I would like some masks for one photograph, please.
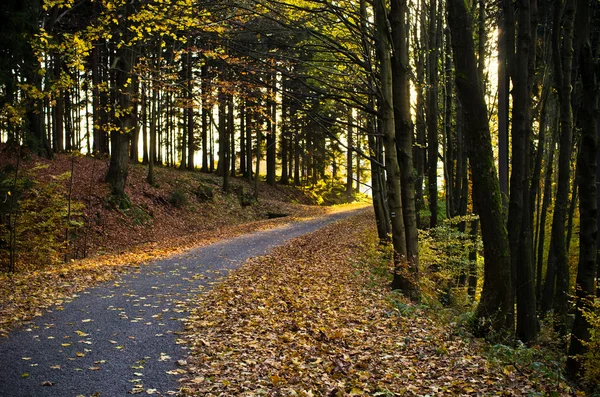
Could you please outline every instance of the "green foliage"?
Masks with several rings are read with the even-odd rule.
[[[465,279],[469,273],[471,262],[469,258],[469,252],[473,250],[477,252],[481,250],[482,244],[479,236],[475,242],[468,232],[460,231],[459,225],[464,222],[468,225],[474,216],[466,216],[446,219],[435,228],[419,231],[421,272],[422,271],[421,285],[425,300],[438,301],[446,305],[465,306],[469,305],[464,286],[460,286],[460,281]]]
[[[240,201],[240,205],[244,208],[253,205],[257,203],[257,201],[253,195],[247,192],[246,191],[243,186],[240,186],[235,189],[238,197]]]
[[[304,187],[305,192],[307,192],[312,201],[319,205],[334,205],[357,201],[364,201],[369,200],[367,196],[361,193],[352,193],[352,195],[347,195],[345,185],[337,181],[333,181],[326,176],[326,178],[317,182],[317,183]]]
[[[446,206],[446,197],[442,193],[438,194],[437,207],[437,220],[439,224],[447,219],[446,216],[447,211]],[[419,211],[419,216],[421,220],[422,224],[429,225],[430,223],[431,213],[429,207],[428,201],[427,200]],[[424,196],[428,200],[426,195]]]
[[[582,358],[582,362],[584,370],[584,380],[594,387],[596,392],[600,392],[600,299],[596,298],[592,306],[592,309],[583,313],[590,325],[590,340],[586,343],[587,351]]]
[[[124,209],[120,209],[119,211],[130,218],[133,224],[137,226],[151,225],[152,218],[150,214],[143,208],[137,205],[132,205],[131,207]]]
[[[515,347],[503,344],[488,345],[485,355],[491,365],[498,368],[498,370],[508,374],[515,372],[527,375],[530,379],[534,379],[538,382],[553,384],[560,388],[566,387],[566,380],[563,374],[563,370],[565,362],[565,357],[559,343],[560,339],[550,324],[542,324],[540,334],[536,345],[529,347],[518,341]]]
[[[82,203],[74,201],[70,202],[70,215],[65,183],[70,177],[69,172],[55,177],[50,183],[41,182],[36,179],[36,172],[39,168],[21,171],[15,185],[14,170],[6,169],[0,173],[0,194],[7,198],[0,208],[0,216],[2,220],[0,227],[0,247],[3,262],[7,261],[10,256],[10,240],[11,228],[16,218],[15,237],[15,249],[17,269],[37,268],[41,266],[55,263],[61,260],[67,249],[66,234],[71,235],[83,226],[82,213],[84,207]],[[8,268],[8,263],[2,263],[2,268]]]
[[[213,200],[214,195],[213,188],[202,183],[200,183],[197,187],[194,192],[195,195],[198,200],[199,201],[203,203],[206,202]]]
[[[171,194],[169,200],[170,203],[177,208],[181,208],[187,205],[188,201],[185,192],[182,188],[178,187],[171,192]]]

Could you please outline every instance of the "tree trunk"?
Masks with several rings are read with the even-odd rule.
[[[128,46],[123,46],[117,51],[116,58],[116,87],[115,97],[117,101],[116,105],[118,108],[120,115],[117,119],[118,130],[111,131],[111,154],[109,167],[106,179],[111,187],[112,195],[121,199],[125,199],[125,186],[128,173],[129,159],[128,155],[130,134],[135,127],[135,122],[132,110],[133,104],[132,97],[134,94],[133,90],[134,86],[128,82],[135,60],[134,50]]]
[[[561,336],[567,334],[567,318],[569,306],[569,271],[565,240],[565,225],[569,196],[570,174],[570,163],[572,150],[573,120],[571,93],[572,88],[571,84],[573,41],[573,30],[575,10],[575,0],[566,0],[563,17],[564,23],[561,30],[561,13],[563,1],[555,2],[555,8],[553,26],[553,62],[560,107],[560,145],[558,171],[558,184],[555,202],[552,226],[551,245],[552,250],[551,255],[556,262],[556,281],[554,297],[554,309],[557,320],[556,327]],[[562,47],[559,43],[562,30]]]
[[[229,141],[229,150],[230,172],[230,176],[235,177],[236,175],[236,166],[235,143],[235,136],[234,113],[234,99],[232,94],[227,94],[227,138]]]
[[[132,77],[133,83],[133,90],[135,98],[132,98],[132,112],[134,127],[131,134],[131,141],[129,147],[129,152],[130,160],[134,163],[139,163],[139,150],[138,150],[140,130],[139,125],[138,103],[140,102],[140,98],[139,94],[140,90],[139,78],[136,76]]]
[[[424,90],[425,84],[425,47],[425,31],[424,12],[421,12],[419,18],[419,41],[424,48],[414,48],[418,54],[416,61],[416,81],[415,85],[416,95],[416,144],[413,150],[414,154],[415,184],[415,207],[418,227],[422,228],[424,226],[420,217],[420,213],[424,206],[424,194],[423,190],[426,160],[426,138],[427,132],[426,127]],[[415,28],[415,37],[417,36],[416,27]]]
[[[142,160],[143,164],[147,164],[149,159],[148,144],[148,133],[147,129],[148,121],[148,110],[147,89],[147,84],[143,82],[141,91],[142,117],[142,137],[143,155]]]
[[[156,159],[157,146],[156,137],[157,123],[158,89],[153,84],[152,89],[151,109],[150,124],[149,150],[148,165],[148,173],[146,179],[149,185],[154,185],[154,166]]]
[[[529,61],[531,42],[531,26],[529,0],[519,0],[519,14],[516,53],[512,47],[508,47],[508,66],[513,81],[512,136],[512,156],[508,224],[507,226],[511,253],[511,270],[515,288],[512,292],[510,298],[513,302],[516,291],[517,305],[517,335],[520,340],[526,343],[533,341],[537,334],[534,273],[532,259],[532,241],[530,225],[531,212],[529,204],[529,182],[530,166],[529,153],[531,139],[530,134],[531,117],[530,112],[531,101],[529,67]],[[503,7],[506,20],[505,25],[509,39],[506,42],[513,44],[515,33],[512,2],[506,0]]]
[[[427,153],[428,187],[428,198],[430,213],[430,227],[436,227],[438,214],[437,166],[438,162],[438,88],[438,69],[437,24],[437,0],[430,0],[429,19],[429,39],[427,69],[427,113],[426,117],[427,129]]]
[[[196,148],[195,136],[194,129],[194,103],[193,90],[194,88],[193,83],[192,56],[191,49],[188,49],[186,57],[186,68],[187,76],[186,74],[187,85],[186,89],[187,105],[185,112],[187,135],[187,167],[190,171],[195,169],[194,155]],[[185,158],[185,153],[183,153],[182,158]]]
[[[351,197],[353,190],[353,159],[352,152],[354,143],[353,140],[353,125],[352,108],[348,107],[346,112],[347,114],[347,148],[346,171],[346,196]]]
[[[468,290],[467,292],[472,302],[475,298],[477,287],[478,278],[477,269],[477,243],[479,220],[475,219],[471,221],[470,226],[471,247],[469,250],[469,261],[468,284]]]
[[[412,154],[413,146],[413,125],[410,113],[410,97],[408,71],[409,67],[408,56],[408,46],[406,34],[407,2],[403,0],[391,0],[391,7],[390,20],[392,31],[392,39],[394,47],[394,56],[392,60],[394,119],[396,145],[400,170],[403,218],[405,230],[408,267],[408,273],[403,292],[413,300],[418,300],[420,295],[418,282],[419,276],[418,233],[415,204],[415,184]]]
[[[267,138],[266,142],[267,146],[266,151],[266,166],[267,170],[266,180],[268,184],[274,186],[276,182],[276,102],[274,98],[276,87],[276,75],[270,75],[267,83],[269,87],[268,92],[270,96],[266,103],[267,109],[269,116],[267,119]]]
[[[509,102],[509,79],[507,63],[507,31],[505,19],[501,17],[498,23],[498,124],[498,167],[500,188],[504,206],[508,208],[509,181],[508,176],[509,153],[508,148]],[[509,50],[513,51],[513,47]]]
[[[252,179],[252,155],[252,130],[256,128],[255,123],[252,117],[254,113],[254,109],[250,105],[250,103],[247,99],[246,104],[246,163],[246,169],[247,173],[246,178],[249,183]]]
[[[403,216],[401,192],[401,177],[398,162],[396,146],[392,81],[392,66],[390,57],[391,45],[387,25],[386,11],[382,2],[375,2],[374,8],[377,44],[376,53],[380,63],[380,79],[381,89],[380,108],[382,131],[385,154],[385,164],[386,170],[388,206],[390,214],[392,229],[392,243],[394,251],[394,278],[392,282],[392,288],[399,289],[408,294],[412,289],[413,281],[408,270],[406,240]]]
[[[452,34],[452,43],[456,76],[456,85],[459,98],[464,110],[466,139],[469,143],[468,153],[473,175],[473,202],[480,216],[484,253],[484,282],[480,302],[476,311],[478,333],[485,334],[493,330],[500,331],[504,329],[510,308],[508,296],[511,290],[510,256],[507,232],[505,227],[499,183],[495,168],[486,106],[482,86],[478,73],[474,50],[472,23],[465,2],[461,0],[448,0],[449,22]]]
[[[559,119],[555,112],[555,118],[552,128],[552,139],[550,144],[545,172],[544,185],[544,195],[542,205],[540,220],[540,234],[538,246],[538,256],[537,273],[540,302],[540,316],[543,318],[553,305],[554,290],[556,271],[555,266],[555,262],[552,256],[552,249],[549,250],[544,284],[542,289],[542,273],[544,254],[546,218],[548,209],[552,200],[552,178],[555,148],[559,135]]]
[[[209,87],[208,78],[208,67],[205,62],[201,67],[201,86],[202,94],[201,98],[202,102],[202,113],[201,117],[202,121],[201,129],[202,153],[202,162],[201,171],[207,173],[209,170],[208,160],[209,156],[208,137],[209,118],[208,115],[210,108],[208,104],[208,91]]]
[[[579,260],[576,284],[576,309],[567,364],[567,371],[573,377],[582,374],[582,368],[579,356],[588,351],[585,343],[590,341],[592,325],[584,313],[593,311],[593,303],[594,299],[597,255],[596,245],[598,230],[597,222],[598,218],[596,175],[597,168],[596,157],[598,146],[598,88],[596,84],[598,77],[598,65],[594,60],[590,43],[588,40],[581,50],[580,67],[583,97],[578,113],[578,120],[581,127],[581,144],[578,159],[578,182],[580,194],[579,202],[580,218],[580,231]],[[588,1],[586,1],[578,3],[584,7],[587,15],[589,15]]]

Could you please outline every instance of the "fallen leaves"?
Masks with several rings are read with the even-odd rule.
[[[243,267],[233,272],[214,290],[199,297],[186,325],[186,339],[190,348],[186,375],[182,381],[184,395],[223,396],[227,395],[336,396],[451,395],[487,395],[498,394],[523,395],[550,390],[551,385],[536,384],[516,372],[504,373],[491,366],[479,353],[479,344],[458,338],[450,327],[438,325],[423,309],[413,305],[388,288],[389,278],[371,269],[377,251],[372,215],[366,214],[327,227],[277,248],[269,255],[251,260]]]

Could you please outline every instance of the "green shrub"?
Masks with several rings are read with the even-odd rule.
[[[214,194],[213,188],[201,183],[202,184],[199,184],[194,193],[199,202],[207,202],[213,200]]]
[[[596,298],[592,306],[592,310],[585,312],[584,315],[591,326],[590,331],[590,340],[585,343],[587,350],[583,357],[584,379],[587,382],[595,388],[595,391],[600,392],[600,298]]]
[[[65,183],[70,177],[70,172],[54,177],[52,183],[41,183],[36,178],[36,173],[40,168],[34,168],[29,170],[22,170],[15,185],[14,174],[7,178],[4,172],[0,181],[0,191],[13,200],[11,205],[9,200],[0,209],[0,249],[3,260],[7,261],[10,256],[11,244],[9,243],[11,235],[11,224],[14,229],[14,246],[17,270],[39,267],[57,262],[63,259],[68,247],[67,235],[70,239],[83,224],[83,213],[84,205],[76,201],[70,201],[70,215]],[[8,270],[8,261],[1,266]]]
[[[480,252],[482,244],[479,236],[475,242],[469,233],[460,231],[458,226],[462,222],[470,223],[472,216],[465,216],[445,220],[434,228],[419,231],[421,274],[421,287],[425,300],[438,301],[447,306],[467,306],[471,304],[466,293],[465,283],[472,264],[468,254],[473,250]]]
[[[170,203],[177,208],[181,208],[185,206],[187,203],[187,198],[183,189],[181,188],[175,188],[171,193],[169,200]]]

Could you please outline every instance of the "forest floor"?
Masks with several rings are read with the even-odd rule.
[[[289,186],[270,186],[260,181],[258,200],[251,200],[254,185],[240,178],[231,178],[231,193],[226,194],[221,189],[221,178],[213,174],[185,171],[163,167],[155,167],[155,184],[146,183],[147,165],[131,165],[125,191],[131,203],[130,208],[119,208],[109,201],[109,187],[104,181],[109,160],[59,154],[52,161],[24,153],[21,159],[19,175],[26,179],[35,205],[42,205],[39,197],[51,188],[57,198],[63,201],[71,189],[73,209],[80,203],[82,209],[73,213],[72,219],[80,221],[80,226],[67,243],[63,243],[60,229],[54,230],[59,240],[55,249],[42,250],[32,245],[38,243],[35,235],[49,232],[24,231],[15,274],[0,271],[0,336],[6,336],[10,329],[42,314],[44,309],[94,285],[113,278],[132,266],[173,255],[195,247],[258,230],[265,230],[293,221],[326,214],[338,210],[335,206],[317,206],[313,196],[307,191]],[[0,150],[0,190],[12,186],[15,163],[15,155],[3,146]],[[0,270],[5,270],[8,258],[8,252],[1,245]],[[34,211],[41,212],[47,209],[33,207]],[[72,190],[70,175],[72,169]]]
[[[541,378],[511,362],[493,362],[484,355],[486,344],[473,338],[463,327],[443,321],[426,307],[412,304],[389,288],[390,257],[379,250],[372,214],[366,214],[338,222],[318,231],[291,241],[267,255],[253,259],[227,277],[211,291],[190,302],[185,339],[191,348],[186,368],[182,368],[184,394],[190,396],[363,396],[572,395],[566,383]]]

